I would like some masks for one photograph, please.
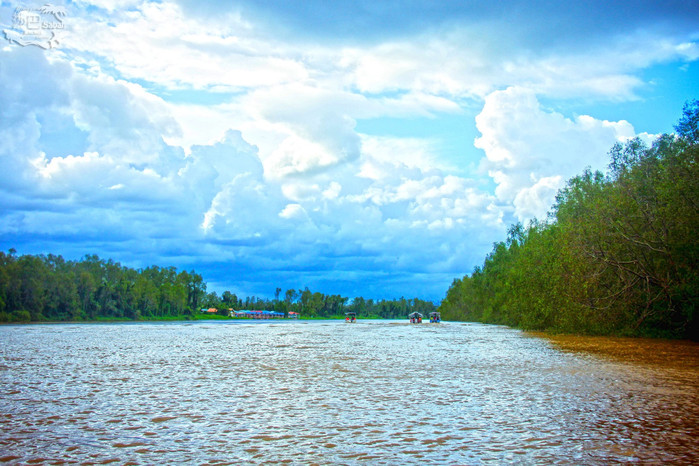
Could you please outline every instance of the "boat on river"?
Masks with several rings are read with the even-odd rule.
[[[431,312],[429,315],[429,322],[432,323],[440,323],[441,321],[441,316],[439,312]]]
[[[356,313],[352,312],[348,312],[344,314],[346,315],[346,317],[345,322],[350,323],[355,323],[356,321]]]
[[[422,323],[423,314],[417,312],[413,312],[408,316],[409,318],[410,323]]]

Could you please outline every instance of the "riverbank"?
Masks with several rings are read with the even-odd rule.
[[[214,320],[221,321],[234,320],[239,321],[262,320],[267,320],[271,321],[278,320],[294,320],[309,321],[332,320],[344,320],[346,316],[342,315],[325,317],[309,317],[287,318],[265,319],[254,319],[246,317],[235,317],[223,316],[215,314],[197,314],[191,315],[168,316],[140,318],[136,319],[102,317],[97,319],[67,320],[54,321],[50,320],[32,321],[24,320],[0,322],[0,325],[33,324],[48,324],[71,323],[109,323],[132,322],[169,322],[192,321],[207,321]],[[383,320],[380,316],[359,317],[358,320]]]

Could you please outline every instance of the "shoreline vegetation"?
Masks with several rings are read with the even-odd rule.
[[[174,267],[153,266],[142,269],[129,268],[111,260],[104,260],[95,255],[88,255],[79,261],[66,260],[60,255],[19,255],[11,248],[8,253],[0,252],[0,323],[135,321],[230,319],[229,311],[254,310],[283,312],[285,317],[295,311],[301,319],[344,317],[344,312],[355,312],[359,318],[404,318],[412,312],[430,313],[436,309],[436,304],[417,298],[409,299],[375,300],[356,297],[350,301],[347,297],[313,292],[306,288],[302,290],[289,289],[283,295],[281,288],[275,288],[275,299],[263,299],[255,296],[242,298],[226,290],[220,296],[215,292],[209,292],[202,276],[193,271],[179,271]],[[216,313],[201,313],[202,309],[216,309]]]
[[[685,105],[675,134],[663,134],[648,148],[639,138],[611,147],[608,173],[587,171],[569,180],[559,193],[546,221],[532,220],[526,228],[520,223],[510,226],[506,241],[495,243],[481,266],[475,268],[471,274],[454,280],[439,308],[444,319],[500,324],[523,329],[570,334],[646,337],[699,340],[699,316],[696,309],[699,296],[699,165],[699,101],[693,100]]]
[[[302,321],[345,320],[345,316],[309,317],[290,318],[258,319],[217,315],[208,315],[201,313],[201,314],[189,315],[191,314],[173,316],[141,318],[137,320],[126,318],[98,318],[94,320],[53,320],[31,321],[0,321],[0,325],[65,324],[84,324],[117,323],[136,323],[179,322],[234,321],[246,322],[247,321],[263,321],[273,323],[280,320],[287,321]],[[400,317],[381,317],[377,315],[363,316],[361,320],[405,320]]]

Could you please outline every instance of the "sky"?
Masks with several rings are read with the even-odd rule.
[[[587,167],[605,171],[611,146],[637,136],[649,143],[661,133],[672,132],[686,101],[699,97],[699,3],[691,1],[408,1],[328,0],[230,1],[57,0],[53,3],[1,1],[0,15],[0,248],[24,254],[58,254],[75,261],[90,253],[131,267],[172,266],[201,273],[211,292],[229,290],[241,296],[273,297],[275,289],[308,289],[350,297],[442,299],[453,279],[471,272],[514,223],[546,218],[559,188]]]

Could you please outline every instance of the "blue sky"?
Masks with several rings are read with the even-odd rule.
[[[494,242],[504,239],[508,225],[545,217],[557,190],[584,168],[605,169],[609,147],[634,136],[650,141],[660,133],[672,131],[685,101],[699,97],[699,13],[695,1],[548,2],[322,1],[199,1],[85,0],[53,3],[1,2],[0,54],[0,246],[23,254],[56,253],[75,260],[92,253],[136,268],[157,264],[199,271],[214,291],[271,297],[276,287],[315,290],[352,297],[441,299],[452,280],[480,265]]]

